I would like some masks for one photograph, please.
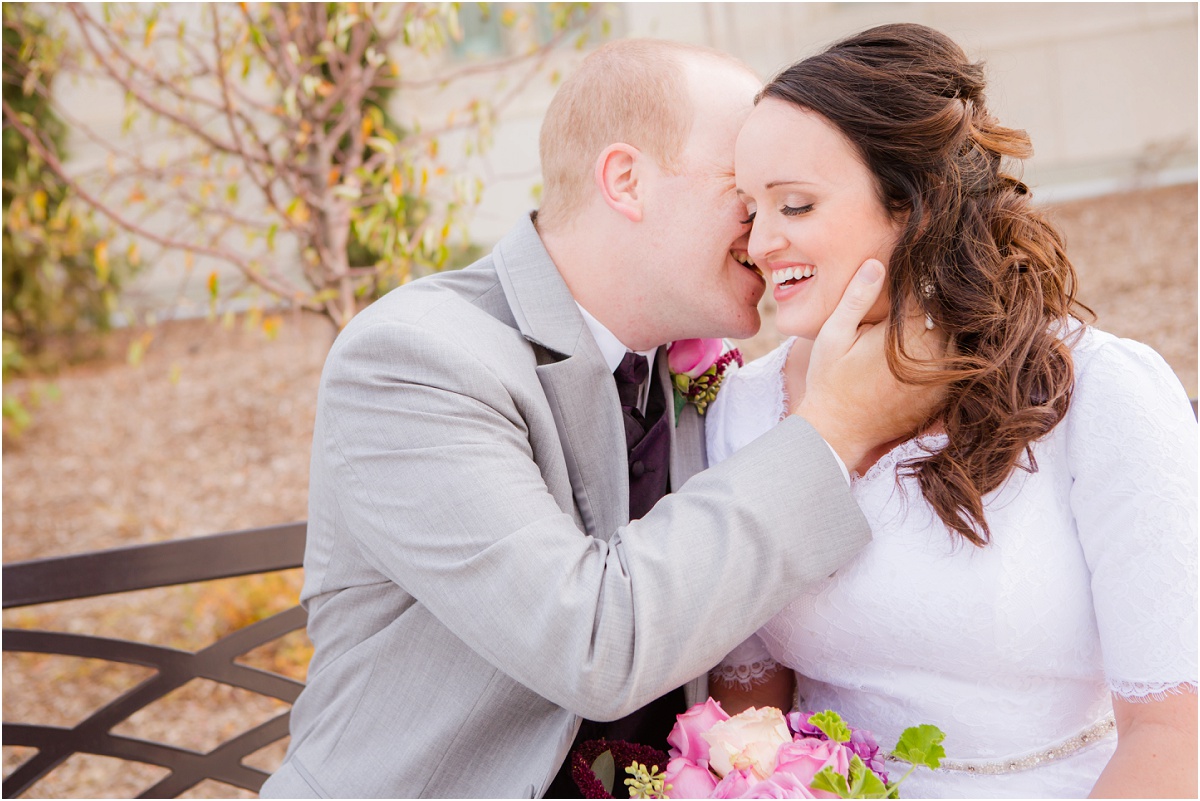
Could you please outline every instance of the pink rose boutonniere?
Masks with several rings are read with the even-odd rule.
[[[676,422],[678,423],[682,409],[686,403],[692,403],[700,415],[704,414],[708,406],[715,398],[731,362],[736,361],[740,367],[743,361],[740,351],[734,347],[725,353],[723,339],[680,339],[668,345],[668,364],[671,372],[674,391]]]

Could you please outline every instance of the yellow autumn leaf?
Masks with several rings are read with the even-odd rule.
[[[270,315],[265,318],[262,323],[262,330],[267,339],[272,341],[276,339],[280,331],[282,323],[282,318],[278,315]]]
[[[127,360],[130,365],[136,367],[140,365],[148,348],[154,337],[154,331],[146,331],[139,337],[131,342],[127,354]]]
[[[140,264],[140,248],[137,242],[132,242],[129,246],[127,252],[127,259],[131,266],[136,267]]]
[[[102,240],[96,244],[93,250],[93,258],[97,276],[101,283],[107,283],[110,275],[110,268],[108,256],[108,244],[107,240]]]
[[[38,221],[44,221],[46,217],[48,205],[48,195],[43,189],[38,189],[32,196],[31,201],[33,212],[33,218]]]
[[[127,203],[134,204],[145,201],[147,197],[140,186],[135,186],[130,193],[127,199]]]
[[[215,300],[219,292],[219,278],[218,273],[214,270],[209,275],[207,281],[207,287],[211,298]]]

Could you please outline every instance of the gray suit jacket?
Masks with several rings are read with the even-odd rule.
[[[870,533],[827,446],[803,419],[790,419],[725,462],[703,473],[703,425],[690,405],[672,431],[671,494],[639,521],[628,523],[628,465],[616,385],[571,296],[529,220],[524,220],[490,255],[468,268],[415,281],[372,304],[347,326],[331,349],[321,381],[311,463],[309,524],[303,596],[315,649],[306,687],[292,710],[290,747],[284,764],[262,789],[265,797],[533,797],[542,794],[574,738],[581,718],[613,720],[704,673],[793,598],[801,587],[827,576],[866,543]],[[667,370],[662,348],[656,369]]]

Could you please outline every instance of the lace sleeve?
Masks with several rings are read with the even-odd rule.
[[[773,659],[762,639],[756,633],[736,648],[716,667],[710,673],[710,680],[719,682],[728,687],[735,687],[745,690],[762,683],[781,668],[780,664]]]
[[[1069,458],[1073,480],[1070,498],[1084,554],[1091,573],[1091,589],[1108,682],[1113,693],[1132,701],[1160,700],[1166,693],[1197,690],[1197,426],[1185,392],[1164,360],[1148,346],[1093,331],[1076,355],[1076,389],[1067,419]]]

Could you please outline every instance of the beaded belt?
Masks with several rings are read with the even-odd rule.
[[[1043,764],[1063,759],[1086,749],[1107,738],[1115,729],[1115,719],[1111,713],[1104,718],[1081,732],[1051,747],[1021,756],[998,760],[953,760],[945,759],[941,761],[938,771],[952,771],[976,774],[1000,774],[1024,771]]]

